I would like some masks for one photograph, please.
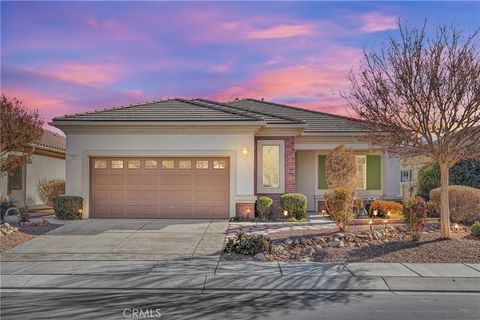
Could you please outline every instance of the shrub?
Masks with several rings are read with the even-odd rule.
[[[37,192],[40,198],[44,204],[49,206],[53,206],[53,199],[65,193],[65,181],[61,179],[52,179],[42,178],[37,181],[36,186]]]
[[[306,219],[307,209],[307,199],[305,195],[298,193],[289,193],[281,196],[280,201],[282,210],[288,212],[288,218],[294,218],[298,220]]]
[[[449,185],[461,185],[476,188],[480,188],[480,160],[476,159],[471,159],[467,160],[462,160],[458,162],[452,167],[449,170]],[[440,186],[440,170],[438,164],[434,163],[430,163],[421,168],[418,174],[418,182],[417,193],[428,200],[430,193],[430,191]]]
[[[418,196],[408,197],[404,199],[403,212],[403,216],[413,240],[416,241],[420,240],[422,231],[428,214],[428,206],[424,199]]]
[[[77,219],[81,217],[81,211],[83,207],[83,198],[76,196],[61,196],[54,198],[53,203],[55,214],[59,219],[66,220],[72,220]]]
[[[399,203],[394,201],[378,200],[374,200],[370,205],[369,214],[373,215],[374,210],[377,210],[378,214],[379,217],[398,218],[402,217],[403,208],[402,204]],[[390,216],[386,215],[390,210]]]
[[[450,215],[450,220],[453,222],[459,222],[470,223],[480,219],[480,189],[464,186],[452,185],[448,187]],[[435,188],[430,193],[430,198],[436,211],[440,213],[440,188]]]
[[[476,222],[470,226],[470,230],[471,234],[475,236],[480,237],[480,221],[478,221]]]
[[[255,255],[259,253],[269,253],[271,250],[271,240],[263,235],[250,235],[243,232],[239,232],[234,239],[229,239],[225,247],[225,252],[230,253],[234,253],[246,255]]]
[[[342,187],[355,189],[356,183],[357,165],[355,156],[353,152],[350,148],[346,148],[345,145],[339,145],[326,155],[325,164],[325,171],[327,182],[329,189],[333,189],[338,187]]]
[[[263,220],[267,220],[267,219],[271,218],[272,214],[273,200],[268,197],[262,196],[257,199],[256,204],[256,213],[259,218]]]
[[[326,207],[328,212],[338,227],[342,231],[346,231],[353,218],[353,207],[354,195],[353,191],[349,188],[339,187],[332,190],[328,190],[324,195]]]

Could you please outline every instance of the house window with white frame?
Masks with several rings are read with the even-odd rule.
[[[411,177],[411,170],[401,170],[401,182],[410,182],[412,180]]]
[[[285,149],[284,140],[259,140],[257,146],[258,154],[257,188],[259,193],[284,193],[284,165],[285,161],[284,157]]]
[[[366,182],[367,172],[367,157],[364,155],[357,155],[356,157],[355,155],[357,166],[357,170],[356,179],[357,177],[356,185],[356,189],[365,190],[366,188],[367,180]]]

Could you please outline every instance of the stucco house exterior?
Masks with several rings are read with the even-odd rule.
[[[400,198],[400,178],[399,159],[390,156],[381,150],[375,149],[358,139],[363,133],[356,128],[350,118],[254,99],[237,100],[225,103],[201,99],[186,100],[178,98],[54,118],[51,124],[64,132],[67,138],[66,153],[66,194],[82,196],[84,200],[83,218],[95,217],[152,218],[227,218],[237,216],[253,215],[255,202],[258,196],[266,195],[274,199],[275,214],[280,213],[279,200],[281,194],[298,191],[308,196],[308,210],[315,211],[321,208],[326,185],[324,165],[326,154],[339,144],[345,144],[356,152],[358,164],[358,194],[363,197]]]
[[[15,205],[20,207],[27,206],[34,206],[43,205],[42,201],[37,194],[36,185],[38,181],[43,178],[52,179],[65,179],[65,137],[57,133],[44,129],[39,143],[32,145],[34,151],[30,162],[19,167],[13,174],[9,175],[6,173],[1,174],[0,179],[0,195],[6,196],[15,201]]]

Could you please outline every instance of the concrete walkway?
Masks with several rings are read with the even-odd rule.
[[[2,276],[1,281],[2,289],[101,289],[189,290],[212,291],[224,290],[253,291],[259,290],[276,291],[292,290],[305,291],[356,291],[461,292],[465,293],[480,292],[480,264],[385,264],[351,263],[344,264],[324,263],[232,262],[219,262],[212,259],[193,259],[189,261],[46,261],[39,262],[25,261],[10,261],[1,263]]]

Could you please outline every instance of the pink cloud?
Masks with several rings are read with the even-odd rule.
[[[387,16],[382,14],[378,12],[373,12],[360,16],[359,18],[362,24],[361,29],[362,32],[375,32],[389,30],[393,30],[397,28],[397,17],[393,16]]]
[[[312,33],[313,29],[313,26],[308,24],[300,24],[292,25],[294,24],[288,25],[277,25],[269,28],[261,29],[256,29],[249,31],[245,33],[246,38],[255,39],[266,39],[287,38],[305,35]]]
[[[112,83],[118,78],[122,71],[114,65],[110,64],[100,64],[78,63],[72,62],[74,63],[63,63],[51,66],[46,70],[42,71],[46,74],[60,80],[69,81],[85,85],[94,86],[99,86]]]

